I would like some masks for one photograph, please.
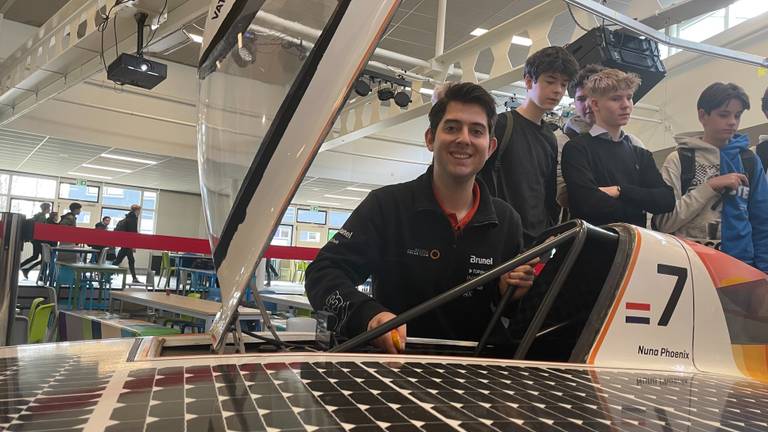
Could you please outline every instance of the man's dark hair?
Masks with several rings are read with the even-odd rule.
[[[569,89],[569,93],[571,96],[575,95],[576,90],[580,88],[583,89],[588,79],[595,74],[601,72],[607,68],[603,66],[598,64],[590,64],[579,70],[574,79],[570,82]]]
[[[74,202],[69,205],[69,207],[70,211],[74,211],[82,208],[82,205],[80,203]]]
[[[701,94],[697,102],[697,110],[702,109],[708,116],[714,110],[725,106],[732,100],[738,100],[742,105],[744,110],[750,109],[750,104],[748,96],[742,87],[732,83],[727,83],[717,82],[708,86]]]
[[[102,222],[107,219],[110,219],[111,221],[111,217],[109,216],[105,216],[102,218]]]
[[[572,80],[577,74],[579,67],[578,63],[574,57],[562,47],[554,46],[550,46],[540,50],[528,57],[525,63],[523,76],[532,78],[536,83],[541,75],[547,73],[558,73]]]
[[[486,113],[489,136],[493,136],[493,130],[497,116],[495,100],[484,88],[476,84],[468,82],[461,82],[463,83],[449,84],[443,89],[441,89],[441,96],[432,107],[429,113],[430,130],[435,134],[438,126],[445,114],[449,103],[454,101],[469,104],[475,104],[481,107]]]
[[[762,110],[767,116],[768,114],[768,88],[766,88],[765,92],[762,99]]]

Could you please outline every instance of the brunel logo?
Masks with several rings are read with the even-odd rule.
[[[493,258],[485,258],[477,257],[471,254],[470,259],[470,263],[475,264],[493,265]]]
[[[217,4],[214,8],[212,19],[217,19],[220,15],[222,9],[227,0],[218,0]]]

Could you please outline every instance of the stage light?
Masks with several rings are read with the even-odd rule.
[[[383,102],[394,98],[395,94],[393,89],[389,87],[382,87],[384,88],[380,88],[377,92],[378,99]]]
[[[360,78],[355,82],[354,86],[354,90],[356,94],[363,97],[366,96],[371,93],[371,88],[369,84],[364,79]]]
[[[411,103],[411,99],[410,95],[403,90],[400,90],[395,94],[393,98],[395,103],[398,107],[405,108]]]

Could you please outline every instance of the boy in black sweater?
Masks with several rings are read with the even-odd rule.
[[[580,135],[565,144],[562,156],[562,170],[568,191],[571,217],[583,219],[595,225],[623,222],[645,227],[647,222],[646,211],[655,214],[670,212],[675,206],[674,191],[663,180],[650,152],[633,144],[626,133],[622,129],[628,122],[633,109],[633,94],[640,84],[640,77],[614,69],[608,69],[594,75],[587,80],[586,89],[591,109],[595,118],[595,124],[589,132]]]
[[[426,146],[433,154],[433,165],[420,177],[410,182],[383,187],[370,193],[355,210],[339,232],[324,246],[306,271],[306,289],[313,308],[333,313],[337,319],[336,331],[350,337],[379,326],[401,313],[514,257],[522,250],[522,231],[518,214],[506,203],[490,196],[483,182],[476,179],[476,175],[496,146],[492,130],[496,115],[494,99],[481,87],[470,82],[449,86],[429,112],[430,127],[425,133]],[[421,337],[461,340],[479,340],[491,316],[494,305],[508,288],[517,289],[512,298],[519,299],[531,287],[534,269],[527,264],[508,273],[494,283],[479,287],[449,303],[408,323],[408,334]],[[375,339],[373,344],[391,353],[397,353],[403,346],[395,346],[390,333]],[[373,298],[362,293],[355,288],[371,275],[373,279]],[[398,332],[400,341],[405,342],[406,326],[400,326]]]
[[[489,158],[480,175],[488,186],[492,195],[509,203],[520,215],[524,232],[524,244],[530,246],[540,233],[558,222],[560,210],[556,202],[556,183],[558,163],[557,139],[549,125],[543,121],[544,115],[555,108],[564,96],[570,82],[578,72],[578,64],[574,57],[563,48],[552,46],[537,51],[527,59],[524,68],[524,81],[528,91],[526,101],[515,110],[500,115],[495,135],[501,149]],[[507,129],[512,129],[507,143],[502,142]]]

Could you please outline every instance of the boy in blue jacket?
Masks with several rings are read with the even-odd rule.
[[[718,82],[711,85],[703,91],[697,103],[698,117],[704,129],[703,133],[685,134],[674,137],[678,142],[678,149],[667,157],[662,170],[663,179],[673,188],[677,202],[672,212],[654,217],[654,224],[659,230],[694,239],[708,238],[721,241],[721,250],[730,255],[763,271],[768,273],[768,185],[762,163],[750,149],[748,137],[737,133],[743,112],[750,108],[749,98],[742,88],[732,83],[727,84]],[[719,218],[721,233],[708,232],[708,226],[716,226]]]

